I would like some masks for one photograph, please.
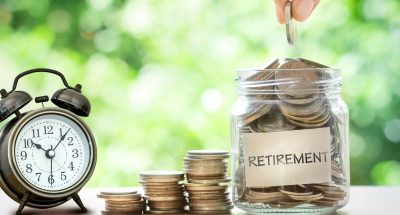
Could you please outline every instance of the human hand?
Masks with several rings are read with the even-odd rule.
[[[319,4],[320,0],[292,0],[292,14],[294,19],[298,21],[303,21],[307,19],[318,4]],[[279,23],[284,24],[285,22],[285,7],[287,0],[275,0],[276,13],[277,17]]]

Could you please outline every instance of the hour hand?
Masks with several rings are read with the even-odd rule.
[[[37,149],[42,150],[46,152],[46,150],[42,148],[42,146],[40,144],[34,143],[33,144]]]

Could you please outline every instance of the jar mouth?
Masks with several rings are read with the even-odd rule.
[[[341,92],[342,83],[342,79],[340,70],[335,68],[303,68],[283,69],[279,68],[275,69],[243,68],[245,69],[238,69],[237,73],[236,84],[237,92],[239,95],[262,94],[266,95],[279,94],[288,94],[294,97],[296,97],[307,94],[319,94],[328,93],[337,94]]]

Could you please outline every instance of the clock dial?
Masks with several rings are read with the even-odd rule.
[[[55,114],[46,114],[33,119],[24,126],[18,135],[14,150],[17,169],[25,180],[34,187],[38,188],[45,191],[55,192],[69,189],[73,187],[84,177],[89,167],[90,153],[90,141],[81,127],[69,118]]]

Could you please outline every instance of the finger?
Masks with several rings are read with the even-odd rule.
[[[285,18],[284,13],[285,9],[285,5],[287,1],[288,0],[275,0],[275,4],[276,16],[279,23],[284,24],[285,22]]]
[[[314,0],[314,6],[312,10],[313,12],[316,7],[320,2],[320,0]]]
[[[315,7],[317,3],[315,0],[293,0],[292,3],[292,12],[293,18],[297,20],[298,21],[303,21],[307,19],[308,18]]]

